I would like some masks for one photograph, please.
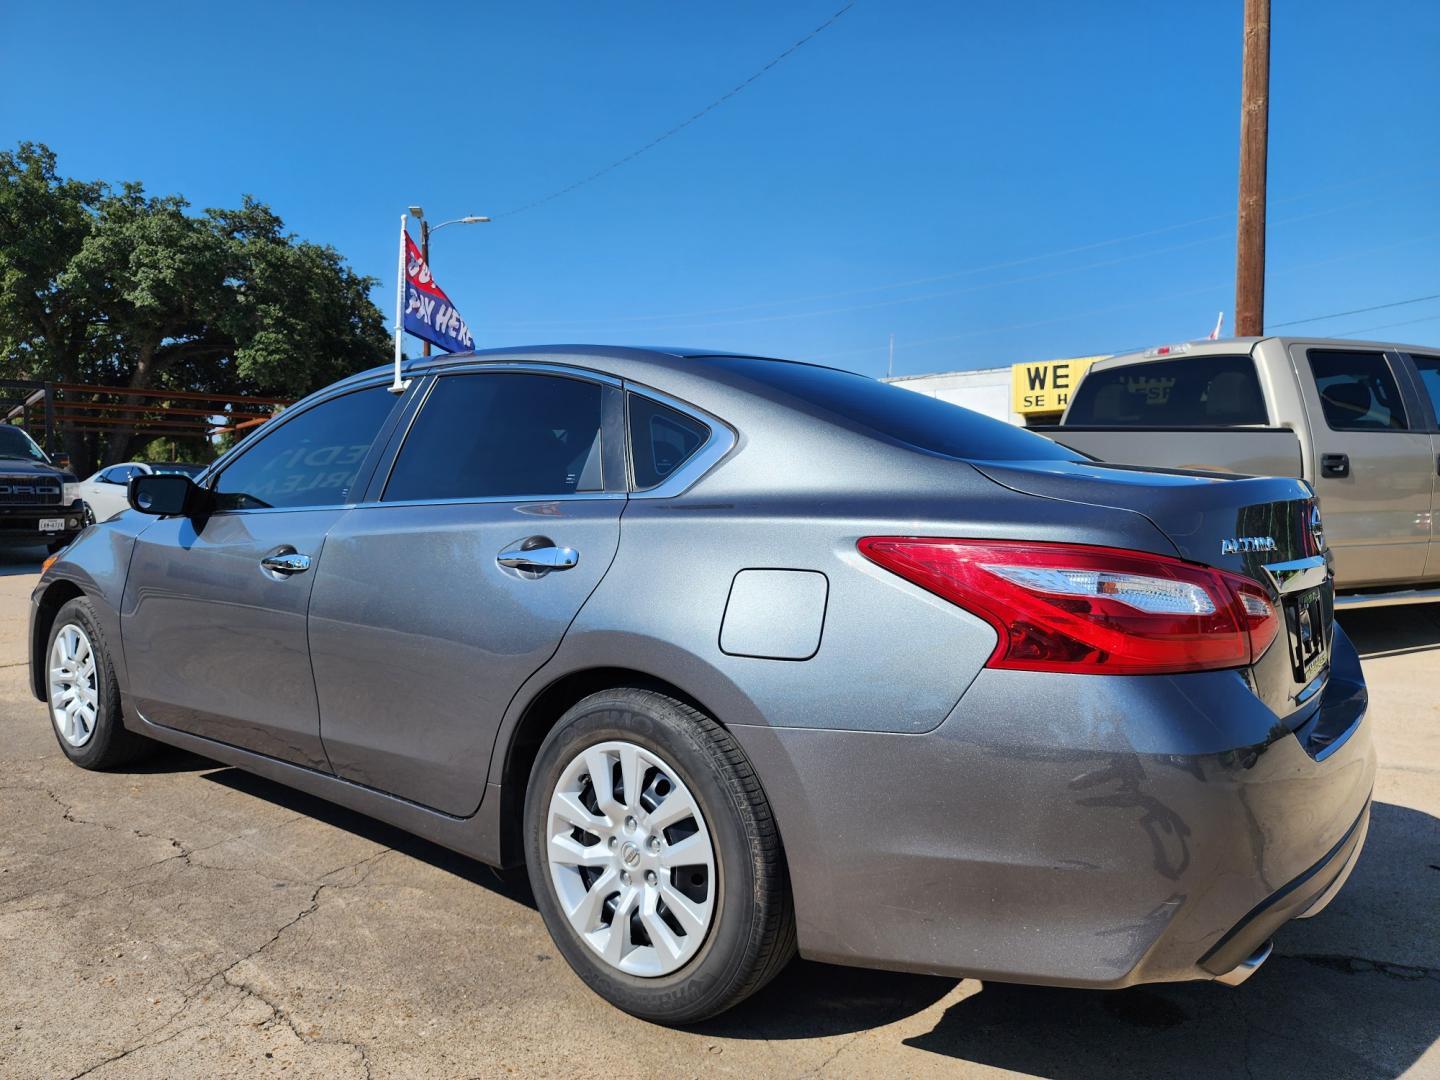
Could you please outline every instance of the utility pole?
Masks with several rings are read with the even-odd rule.
[[[894,341],[894,333],[889,334],[889,349],[887,367],[887,379],[893,377]]]
[[[1270,26],[1270,0],[1244,0],[1244,32],[1236,272],[1235,330],[1236,336],[1258,336],[1264,333],[1264,306]]]

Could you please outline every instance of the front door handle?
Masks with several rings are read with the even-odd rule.
[[[310,556],[292,551],[267,556],[261,560],[261,567],[268,571],[284,576],[289,576],[307,571],[310,567],[311,561]]]
[[[1321,455],[1321,476],[1327,478],[1347,478],[1350,474],[1350,465],[1348,455],[1343,453],[1327,453]]]
[[[509,549],[502,551],[497,557],[497,563],[503,567],[537,575],[574,568],[578,563],[580,554],[572,548],[557,546],[546,537],[532,537]]]

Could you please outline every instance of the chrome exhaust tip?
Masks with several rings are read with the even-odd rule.
[[[1234,968],[1223,974],[1215,976],[1215,981],[1231,987],[1238,987],[1254,975],[1270,956],[1273,950],[1273,941],[1268,940],[1253,953]]]

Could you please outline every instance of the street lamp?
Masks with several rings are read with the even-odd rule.
[[[478,215],[469,215],[443,222],[431,228],[424,215],[423,207],[413,205],[408,207],[409,214],[420,222],[421,234],[421,250],[422,258],[426,265],[430,266],[429,240],[430,234],[450,225],[486,223],[491,221],[491,217]],[[431,356],[431,344],[426,340],[423,344],[423,356]]]

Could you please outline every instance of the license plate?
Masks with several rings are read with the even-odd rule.
[[[55,532],[62,531],[65,526],[65,519],[61,518],[43,518],[38,520],[38,527],[40,531],[51,532]]]
[[[1315,588],[1304,591],[1285,601],[1285,608],[1292,665],[1297,681],[1306,682],[1324,663],[1329,653],[1329,636],[1325,616],[1321,588]]]

